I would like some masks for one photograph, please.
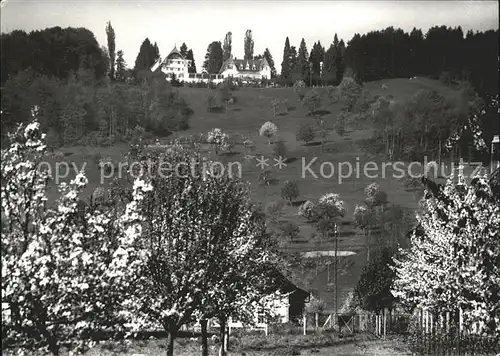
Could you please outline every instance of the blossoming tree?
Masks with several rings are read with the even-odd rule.
[[[233,302],[253,300],[250,285],[260,276],[259,265],[266,262],[268,255],[261,246],[261,230],[253,216],[248,189],[242,182],[225,176],[219,171],[204,171],[204,161],[197,151],[179,147],[163,153],[153,152],[148,153],[144,162],[144,171],[157,173],[148,178],[153,188],[141,204],[141,211],[145,218],[142,243],[137,245],[137,249],[144,252],[145,263],[137,274],[138,278],[130,297],[123,305],[136,328],[142,328],[148,325],[159,325],[168,332],[167,355],[174,355],[174,341],[181,326],[196,320],[216,316],[224,320],[228,317]],[[174,171],[160,172],[161,164],[166,161],[178,168]]]
[[[81,211],[78,204],[80,192],[87,182],[83,173],[78,173],[72,182],[59,184],[60,198],[52,205],[46,197],[50,171],[38,169],[46,151],[43,135],[36,120],[37,107],[33,111],[34,121],[25,126],[21,125],[14,134],[9,135],[10,147],[1,151],[2,245],[2,301],[8,308],[2,310],[4,332],[3,337],[4,344],[15,343],[22,352],[32,353],[32,349],[44,349],[55,355],[59,355],[62,343],[78,350],[91,346],[88,337],[89,333],[104,326],[109,326],[108,321],[119,322],[118,310],[113,307],[120,296],[119,291],[113,288],[120,276],[133,266],[127,265],[127,256],[130,244],[140,233],[140,217],[135,204],[142,197],[141,188],[136,189],[131,202],[115,221],[110,219],[110,213],[99,209]]]
[[[220,129],[219,128],[215,128],[208,132],[207,138],[207,142],[211,144],[215,147],[215,153],[218,154],[220,150],[224,150],[228,148],[229,144],[229,136]]]
[[[401,250],[402,257],[395,259],[396,278],[392,293],[408,306],[427,309],[437,314],[448,312],[455,313],[462,309],[464,326],[476,325],[480,331],[500,337],[500,205],[495,200],[487,180],[481,177],[473,179],[470,184],[466,183],[460,170],[457,183],[452,175],[444,187],[440,187],[428,181],[427,197],[421,201],[422,212],[416,216],[419,224],[412,237],[410,250]]]
[[[268,138],[268,144],[271,145],[271,138],[277,135],[278,133],[278,127],[273,123],[269,121],[269,122],[264,123],[261,127],[259,131],[259,136],[264,136]]]

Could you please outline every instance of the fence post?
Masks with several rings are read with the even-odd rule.
[[[387,310],[388,312],[387,308],[384,308],[383,317],[383,334],[384,338],[386,337],[387,325]]]
[[[307,319],[307,315],[305,311],[303,314],[303,335],[306,335],[306,329]]]
[[[463,308],[459,307],[459,318],[458,329],[457,348],[458,355],[462,354],[461,353],[461,341],[463,322],[463,316],[462,309]]]
[[[319,316],[317,312],[315,314],[315,328],[318,329],[319,327]]]

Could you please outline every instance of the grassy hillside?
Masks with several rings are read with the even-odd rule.
[[[316,200],[325,193],[338,193],[345,202],[347,210],[343,235],[339,243],[340,250],[357,252],[354,256],[348,257],[339,279],[343,291],[350,291],[355,284],[366,259],[364,235],[351,224],[354,205],[364,202],[364,187],[376,181],[387,194],[391,203],[412,209],[417,207],[418,196],[405,190],[400,182],[392,176],[393,170],[387,167],[385,174],[379,169],[377,178],[368,178],[361,171],[339,180],[339,172],[335,171],[331,178],[320,177],[320,167],[323,162],[331,162],[337,170],[339,162],[349,162],[354,165],[359,161],[360,167],[371,159],[357,147],[356,141],[370,136],[372,129],[368,126],[349,130],[342,138],[331,129],[324,140],[324,148],[318,143],[306,145],[295,140],[296,129],[303,123],[313,123],[315,119],[308,115],[290,88],[245,88],[233,91],[237,101],[228,107],[228,114],[207,112],[207,101],[211,91],[207,89],[191,88],[178,88],[179,92],[194,111],[189,130],[177,133],[174,137],[203,133],[205,134],[213,128],[220,128],[230,134],[240,134],[253,140],[256,146],[252,155],[269,157],[267,169],[271,171],[275,182],[269,186],[261,184],[258,178],[263,169],[257,168],[255,160],[248,162],[243,158],[247,152],[241,144],[236,146],[231,155],[221,155],[215,158],[222,163],[240,162],[242,166],[242,177],[250,182],[253,200],[263,205],[281,198],[280,192],[285,180],[296,181],[300,190],[299,200]],[[443,96],[457,95],[455,91],[433,80],[423,78],[411,80],[404,78],[367,83],[364,87],[371,95],[392,95],[396,101],[404,101],[423,88],[438,90]],[[63,149],[67,156],[63,159],[80,165],[87,160],[87,172],[90,182],[86,192],[90,194],[99,182],[99,172],[92,159],[96,152],[117,161],[123,159],[128,146],[121,145],[110,147],[74,147]],[[299,225],[301,242],[292,244],[286,249],[293,251],[332,250],[332,243],[323,243],[320,247],[308,240],[314,228],[297,216],[298,207],[286,205],[279,220],[293,222]],[[273,166],[273,145],[269,146],[266,138],[259,137],[258,130],[265,121],[273,121],[279,127],[279,137],[273,140],[284,140],[288,153],[288,165],[281,169]],[[325,127],[332,128],[340,109],[340,105],[328,103],[326,88],[318,88],[324,94],[323,105]],[[326,269],[322,269],[309,282],[312,287],[331,301],[330,287]],[[291,110],[285,115],[273,117],[271,102],[273,98],[287,99]],[[310,167],[319,178],[303,171],[303,167],[316,157],[316,162]],[[204,149],[213,156],[212,148],[207,145]],[[329,175],[330,169],[325,167],[325,173]],[[381,160],[374,160],[380,166]],[[345,165],[344,173],[348,173]]]

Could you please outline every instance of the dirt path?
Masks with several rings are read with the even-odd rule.
[[[329,347],[305,349],[298,349],[300,356],[383,356],[408,356],[412,354],[408,351],[404,351],[404,345],[392,340],[374,340],[370,341],[358,341],[343,345]],[[251,352],[235,353],[228,356],[263,356],[286,355],[284,353],[273,351],[255,351]]]

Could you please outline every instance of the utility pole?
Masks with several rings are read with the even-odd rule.
[[[323,73],[323,61],[321,61],[320,64],[320,79],[321,87],[323,87],[322,75]]]
[[[335,246],[334,249],[335,253],[334,262],[334,284],[335,294],[334,313],[335,319],[334,321],[336,325],[338,322],[338,295],[339,297],[338,288],[339,290],[338,281],[338,228],[337,223],[335,223],[334,228],[334,236],[335,240],[334,242]],[[339,326],[339,332],[340,330],[340,324]]]

